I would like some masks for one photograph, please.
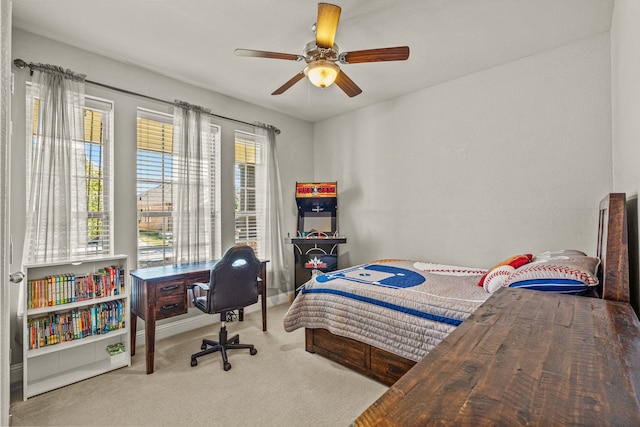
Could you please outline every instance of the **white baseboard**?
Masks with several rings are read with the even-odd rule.
[[[218,320],[213,321],[212,316],[207,314],[202,313],[187,318],[169,322],[156,326],[156,340],[166,338],[192,330],[206,326],[212,326],[216,324]],[[10,371],[11,392],[22,388],[23,374],[23,363],[11,364]],[[278,294],[267,298],[267,307],[270,307],[288,302],[288,296],[285,294]],[[143,343],[145,338],[145,331],[143,329],[136,331],[136,343]],[[261,310],[261,304],[257,303],[244,309],[246,314]]]

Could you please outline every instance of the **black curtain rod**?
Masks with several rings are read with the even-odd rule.
[[[86,79],[85,82],[91,84],[126,94],[136,96],[154,101],[171,105],[176,104],[170,101],[135,92]],[[274,126],[247,122],[213,113],[209,113],[210,115],[221,119],[228,120],[251,126],[256,126],[268,129],[273,129],[276,134],[280,134],[280,130]],[[33,63],[28,63],[21,59],[15,59],[13,62],[18,69],[30,68],[32,74]]]

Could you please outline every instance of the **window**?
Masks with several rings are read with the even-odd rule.
[[[261,226],[264,214],[259,200],[265,196],[264,191],[259,190],[265,185],[265,179],[263,175],[264,157],[264,148],[261,143],[257,142],[254,134],[236,131],[235,137],[235,244],[246,244],[252,247],[258,257],[265,257],[262,241],[263,230]]]
[[[137,121],[137,195],[138,237],[138,264],[139,268],[174,263],[173,240],[173,202],[174,198],[173,131],[173,115],[166,114],[138,108]],[[220,127],[212,125],[212,143],[216,149],[212,150],[210,162],[214,169],[219,170],[219,161],[218,148],[220,144]],[[219,223],[219,206],[213,206],[210,214],[212,223]],[[212,172],[212,185],[214,193],[218,191],[219,185],[216,174]],[[220,227],[211,227],[215,231]],[[216,198],[212,193],[211,198]]]
[[[144,267],[172,262],[171,215],[172,191],[171,181],[172,171],[171,155],[173,148],[173,127],[171,115],[163,114],[139,109],[137,120],[137,179],[136,184],[138,223],[138,267]]]
[[[113,246],[112,222],[113,214],[113,167],[112,163],[113,153],[112,131],[113,127],[113,102],[89,96],[85,96],[85,107],[83,111],[83,124],[82,141],[84,148],[84,176],[80,177],[86,188],[86,202],[87,234],[86,245],[74,249],[72,256],[77,257],[102,254],[110,254]],[[32,137],[35,141],[38,125],[39,101],[36,97],[33,101],[33,110],[31,126]],[[31,177],[29,169],[26,176]],[[26,168],[31,168],[29,163]]]
[[[85,101],[86,107],[84,113],[84,136],[85,152],[87,157],[86,164],[86,183],[88,223],[88,254],[104,254],[111,253],[113,235],[112,231],[113,203],[113,145],[111,140],[112,130],[112,104],[98,99],[87,97]]]

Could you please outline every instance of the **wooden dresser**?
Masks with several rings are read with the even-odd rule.
[[[521,425],[640,426],[640,324],[629,303],[509,288],[502,288],[398,381],[354,422],[355,426],[498,425],[510,426]]]

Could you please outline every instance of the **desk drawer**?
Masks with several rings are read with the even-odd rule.
[[[187,313],[186,282],[183,278],[178,280],[168,281],[156,285],[155,290],[155,303],[156,319],[163,319]]]
[[[159,302],[162,298],[176,295],[184,295],[186,291],[186,282],[184,278],[168,281],[164,281],[160,283],[155,283],[155,300]]]
[[[167,318],[187,313],[186,294],[169,296],[168,296],[158,300],[155,308],[156,312],[156,320]]]

